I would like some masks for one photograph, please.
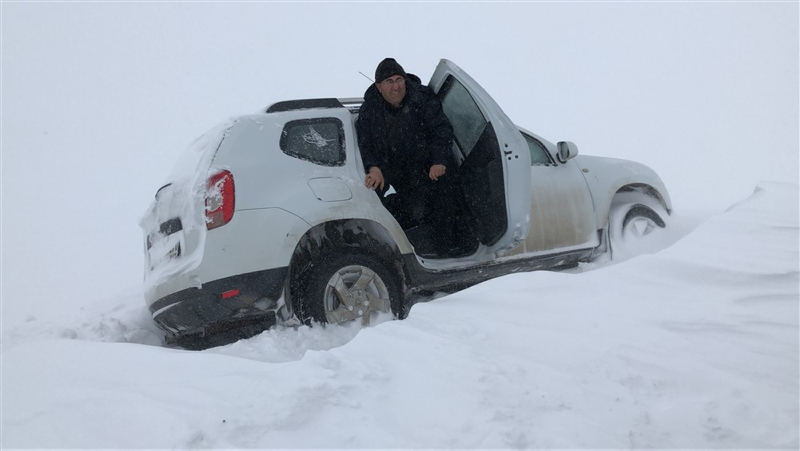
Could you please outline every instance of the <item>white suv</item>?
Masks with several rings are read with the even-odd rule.
[[[442,59],[428,84],[438,95],[455,131],[454,155],[459,166],[460,202],[463,257],[439,258],[419,253],[429,235],[424,224],[404,231],[372,190],[367,190],[354,127],[361,99],[316,99],[279,102],[258,113],[234,118],[211,130],[191,144],[140,223],[145,233],[145,298],[156,323],[167,332],[168,341],[211,334],[220,330],[256,325],[260,330],[279,322],[341,322],[359,319],[367,323],[373,314],[389,311],[403,319],[415,292],[459,288],[514,271],[570,267],[612,250],[615,240],[630,232],[644,233],[661,228],[672,207],[665,186],[651,169],[631,161],[581,156],[572,142],[553,143],[514,125],[480,85],[453,63]]]

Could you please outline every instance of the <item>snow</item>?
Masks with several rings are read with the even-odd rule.
[[[229,345],[196,352],[164,347],[142,304],[141,293],[129,293],[109,303],[88,306],[79,317],[42,322],[34,318],[3,333],[3,445],[7,447],[62,448],[476,448],[795,448],[799,446],[798,337],[800,267],[798,210],[800,187],[793,184],[764,182],[748,198],[698,224],[675,214],[668,248],[620,261],[587,264],[568,272],[513,273],[449,295],[442,293],[413,307],[406,321],[386,320],[363,330],[358,323],[343,326],[280,328]]]
[[[798,231],[800,31],[797,2],[641,2],[413,3],[127,2],[0,2],[0,195],[0,303],[2,326],[0,390],[0,447],[114,448],[285,447],[429,447],[798,448]],[[586,264],[570,272],[514,274],[413,306],[409,318],[362,329],[358,325],[273,330],[244,341],[198,353],[167,348],[144,306],[142,282],[144,247],[138,222],[189,141],[225,118],[246,114],[286,99],[360,96],[376,63],[389,55],[426,81],[441,57],[453,60],[485,88],[514,122],[552,141],[575,141],[582,154],[629,159],[651,166],[668,186],[674,209],[667,234],[619,253],[617,261]],[[386,22],[415,25],[401,40],[387,35]]]

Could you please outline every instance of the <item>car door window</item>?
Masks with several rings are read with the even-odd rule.
[[[508,225],[502,156],[499,141],[492,123],[484,115],[468,90],[458,79],[451,75],[446,78],[438,94],[442,102],[443,109],[453,126],[456,145],[462,153],[463,161],[459,168],[459,179],[464,192],[467,208],[471,213],[477,237],[480,242],[490,246],[496,243],[507,231]]]
[[[549,154],[543,145],[537,140],[523,133],[523,135],[529,148],[531,160],[531,165],[550,165],[554,164]]]
[[[323,166],[341,166],[345,164],[345,152],[344,129],[341,121],[336,118],[315,118],[310,119],[290,121],[283,128],[280,141],[280,148],[285,154]]]
[[[451,75],[445,82],[439,93],[444,111],[453,126],[456,142],[464,157],[468,156],[475,147],[484,131],[488,122],[481,112],[475,101],[464,86]]]

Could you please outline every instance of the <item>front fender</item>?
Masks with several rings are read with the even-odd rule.
[[[600,228],[606,228],[610,207],[615,195],[621,190],[628,188],[639,190],[655,198],[661,203],[668,213],[672,211],[672,204],[666,186],[655,171],[643,164],[627,160],[602,157],[580,155],[573,159],[580,169],[591,192],[597,223]]]

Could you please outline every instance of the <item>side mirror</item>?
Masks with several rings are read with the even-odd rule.
[[[562,164],[573,158],[579,154],[577,145],[572,142],[566,141],[562,141],[557,144],[558,153],[557,151],[557,158]]]

